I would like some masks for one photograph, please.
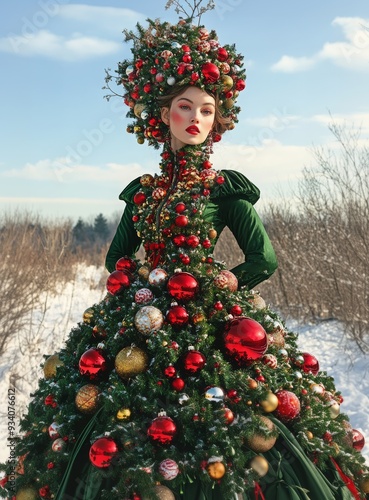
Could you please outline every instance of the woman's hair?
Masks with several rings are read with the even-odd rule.
[[[222,134],[229,129],[232,122],[230,118],[223,116],[220,110],[220,101],[218,95],[207,92],[210,96],[214,98],[215,102],[215,113],[213,129],[213,133]],[[158,97],[159,106],[162,108],[170,108],[173,99],[179,96],[187,90],[187,89],[193,87],[190,85],[174,85],[172,89],[166,94]]]

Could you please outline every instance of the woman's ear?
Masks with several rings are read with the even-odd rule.
[[[169,108],[167,107],[162,107],[161,110],[161,118],[164,123],[169,126]]]

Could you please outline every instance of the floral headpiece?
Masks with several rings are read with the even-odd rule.
[[[164,141],[168,128],[161,120],[159,97],[164,96],[176,85],[194,85],[207,92],[218,97],[221,115],[229,119],[228,129],[233,128],[240,110],[236,105],[237,96],[246,86],[242,61],[243,57],[235,51],[235,45],[221,45],[214,30],[209,32],[203,25],[197,26],[183,19],[174,25],[148,19],[149,26],[145,29],[137,23],[137,33],[125,31],[126,41],[133,41],[132,58],[119,63],[117,82],[123,85],[125,91],[123,96],[125,104],[130,108],[126,116],[135,121],[127,127],[127,131],[136,134],[138,143],[147,142],[157,148]],[[107,74],[107,81],[111,80],[111,75]]]

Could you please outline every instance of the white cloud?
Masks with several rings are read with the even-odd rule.
[[[306,57],[293,57],[285,55],[284,54],[278,62],[272,65],[272,71],[279,71],[288,73],[310,70],[316,63],[316,58],[314,57],[310,58]]]
[[[145,22],[146,16],[130,9],[123,8],[95,6],[80,4],[73,4],[71,5],[60,5],[58,14],[61,18],[69,20],[77,21],[81,23],[94,25],[99,30],[104,29],[110,32],[120,34],[123,29],[131,29],[135,26],[137,22]]]
[[[272,131],[279,132],[295,123],[302,118],[296,115],[288,115],[285,109],[275,109],[273,112],[265,116],[260,117],[246,118],[242,120],[242,123],[250,125],[257,127],[261,127],[271,129]]]
[[[58,158],[53,160],[48,159],[40,160],[35,163],[27,163],[21,168],[4,171],[0,176],[6,178],[17,178],[47,182],[83,183],[85,186],[87,182],[92,184],[111,183],[116,183],[123,186],[134,178],[144,174],[143,167],[137,163],[124,164],[112,163],[108,163],[102,167],[94,165],[80,164],[75,165],[67,158]]]
[[[342,127],[348,132],[360,135],[363,141],[366,141],[369,136],[369,113],[365,112],[358,113],[338,114],[320,114],[312,116],[309,120],[313,122],[318,123],[327,127],[332,124]]]
[[[76,4],[72,5],[44,4],[40,3],[40,8],[36,11],[29,18],[23,17],[21,29],[19,34],[11,33],[4,37],[0,38],[0,52],[5,52],[20,56],[40,56],[59,60],[74,61],[100,56],[121,51],[123,38],[122,33],[123,28],[133,28],[137,22],[144,20],[144,16],[130,9],[109,7],[101,7]],[[50,30],[50,20],[56,28],[55,32]]]
[[[0,38],[0,51],[25,56],[41,56],[53,59],[71,61],[77,61],[83,59],[90,58],[116,52],[121,49],[121,45],[117,42],[112,41],[95,37],[90,37],[77,34],[67,37],[57,35],[46,30],[40,30],[31,36],[13,35],[4,38]]]
[[[289,72],[307,71],[311,69],[320,62],[325,61],[329,61],[334,64],[345,68],[363,71],[369,71],[369,19],[354,17],[338,17],[333,20],[332,24],[341,28],[346,41],[332,42],[328,42],[324,44],[320,51],[308,57],[295,57],[283,55],[279,61],[272,65],[271,69],[274,71]]]
[[[269,139],[260,142],[258,145],[253,146],[240,144],[238,145],[227,143],[220,144],[215,146],[214,163],[215,168],[235,170],[241,172],[259,187],[266,189],[270,193],[274,190],[279,183],[285,182],[295,181],[301,177],[302,168],[312,160],[311,154],[306,146],[286,145],[274,139]]]

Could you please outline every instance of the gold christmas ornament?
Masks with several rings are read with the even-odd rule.
[[[248,301],[256,310],[261,310],[266,308],[266,303],[264,299],[262,298],[258,292],[254,293],[253,293],[252,297],[249,298]]]
[[[274,445],[277,439],[277,436],[264,437],[262,434],[256,433],[253,436],[249,437],[246,441],[247,446],[252,450],[258,453],[263,453],[270,450]],[[275,426],[272,421],[268,418],[264,416],[259,417],[260,422],[260,426],[266,427],[270,431],[275,431]]]
[[[360,483],[360,486],[363,492],[367,494],[368,492],[369,494],[369,477],[365,477],[367,478],[362,479]]]
[[[153,306],[143,306],[136,314],[134,320],[135,326],[138,331],[144,335],[148,335],[161,328],[162,324],[163,326],[164,318],[162,312],[157,308]]]
[[[94,316],[94,310],[91,308],[89,308],[85,310],[83,314],[83,321],[84,323],[89,324],[91,323]]]
[[[86,384],[78,390],[75,399],[75,403],[77,408],[81,413],[90,414],[95,412],[98,406],[99,400],[99,395],[100,393],[98,387],[92,384]]]
[[[167,487],[163,485],[157,485],[154,487],[154,491],[156,496],[159,500],[175,500],[175,497],[172,491]],[[143,496],[143,500],[151,500],[152,496],[145,496],[147,495]]]
[[[115,368],[119,376],[124,379],[127,379],[140,373],[146,371],[148,364],[148,357],[146,353],[141,349],[137,347],[133,346],[124,348],[119,352],[115,359]]]
[[[268,472],[269,466],[268,462],[263,456],[259,455],[257,455],[250,461],[250,465],[253,470],[261,477],[265,476]]]
[[[208,232],[208,236],[211,240],[216,238],[217,236],[217,231],[214,229],[210,229]]]
[[[308,440],[314,439],[313,438],[314,436],[312,432],[310,431],[305,431],[305,434]]]
[[[116,415],[116,418],[119,420],[127,420],[131,416],[131,412],[130,409],[126,408],[119,409]]]
[[[267,333],[268,340],[268,344],[271,345],[275,346],[281,349],[285,346],[285,344],[284,331],[279,328]]]
[[[44,365],[43,372],[44,370],[44,375],[46,379],[55,378],[56,374],[57,367],[62,366],[64,364],[60,359],[57,353],[47,358]]]
[[[140,179],[140,183],[142,186],[146,186],[146,187],[151,185],[154,181],[154,177],[150,174],[143,174]]]
[[[271,392],[269,392],[265,399],[260,402],[261,405],[264,411],[267,413],[273,412],[278,406],[279,402],[277,396]]]
[[[225,475],[226,471],[226,470],[225,466],[221,460],[221,457],[214,457],[209,459],[207,467],[207,471],[209,475],[212,479],[220,479]]]
[[[340,413],[340,406],[337,401],[333,401],[329,406],[329,410],[330,416],[332,419],[336,419]]]
[[[34,488],[30,487],[24,487],[19,490],[16,495],[16,500],[35,500],[39,497],[38,493]]]
[[[249,389],[254,390],[258,387],[258,382],[254,379],[250,378],[249,380],[248,378],[247,384]]]
[[[149,276],[150,272],[150,268],[144,265],[140,267],[138,271],[139,276],[147,280]]]

